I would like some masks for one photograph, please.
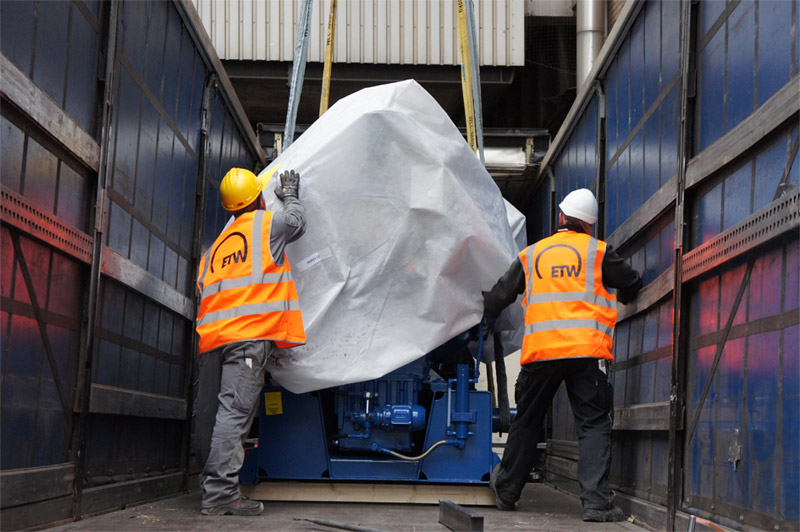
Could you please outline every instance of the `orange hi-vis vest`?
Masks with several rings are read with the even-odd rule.
[[[585,234],[572,231],[560,231],[523,250],[520,255],[526,278],[526,292],[522,304],[525,314],[525,332],[521,354],[521,365],[536,361],[583,357],[591,357],[613,360],[613,333],[617,318],[616,296],[605,289],[602,283],[601,272],[606,243]]]
[[[296,289],[288,260],[284,257],[283,266],[276,265],[270,253],[269,240],[272,212],[257,210],[240,215],[224,230],[205,254],[200,265],[197,284],[200,300],[196,328],[199,335],[199,353],[204,353],[230,343],[247,340],[272,340],[280,348],[305,344],[305,333]]]

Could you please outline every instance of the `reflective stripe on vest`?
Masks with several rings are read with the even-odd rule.
[[[289,347],[305,343],[305,336],[299,304],[289,262],[284,258],[283,266],[278,266],[272,259],[268,246],[263,245],[265,238],[268,244],[272,213],[258,210],[240,216],[221,234],[202,258],[197,284],[200,295],[200,304],[196,326],[200,339],[200,354],[236,341],[263,339],[273,341],[280,347]],[[230,238],[232,243],[222,252],[231,252],[222,258],[216,256]],[[224,279],[219,272],[214,272],[215,265],[219,268],[229,268]],[[213,280],[206,286],[210,276]]]
[[[204,325],[215,322],[231,319],[236,317],[277,312],[281,312],[287,310],[301,310],[298,301],[277,301],[279,302],[261,303],[237,306],[236,308],[207,313],[196,323],[199,325]]]
[[[561,320],[553,320],[541,322],[537,322],[525,327],[525,335],[540,332],[549,331],[555,329],[593,329],[601,332],[607,335],[612,335],[615,328],[594,320],[588,319],[563,319]]]
[[[525,270],[526,282],[526,292],[522,305],[525,311],[525,327],[521,357],[521,364],[537,361],[577,357],[593,357],[613,360],[613,333],[616,320],[616,297],[605,289],[600,278],[602,261],[607,245],[588,235],[572,232],[559,232],[525,249],[520,255]],[[555,265],[543,258],[550,251],[563,260]]]

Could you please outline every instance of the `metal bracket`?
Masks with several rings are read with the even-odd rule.
[[[104,233],[105,223],[105,217],[107,197],[107,192],[106,188],[100,188],[97,192],[97,196],[95,208],[95,226],[94,228],[97,233]]]
[[[728,452],[728,462],[732,462],[734,472],[738,471],[738,466],[741,459],[741,451],[742,449],[740,439],[739,428],[735,429],[734,428],[733,441],[729,447]]]
[[[90,265],[92,260],[93,240],[89,235],[69,225],[35,205],[26,198],[6,187],[1,186],[0,219],[29,236],[36,238],[73,257]]]
[[[483,532],[484,528],[484,517],[479,514],[452,502],[447,500],[441,500],[439,503],[439,522],[451,530],[459,532],[463,531],[470,532]]]
[[[785,195],[700,247],[696,248],[683,256],[683,278],[684,282],[696,277],[733,258],[741,255],[770,240],[800,227],[800,189],[796,189]]]
[[[528,137],[526,138],[525,153],[525,159],[526,165],[532,165],[534,156],[534,138]]]

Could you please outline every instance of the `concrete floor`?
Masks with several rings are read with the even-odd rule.
[[[344,503],[266,502],[263,515],[255,517],[209,517],[200,515],[200,492],[191,493],[173,497],[47,529],[53,531],[256,531],[322,531],[335,532],[342,529],[309,522],[301,519],[324,520],[352,527],[362,527],[384,531],[447,532],[448,528],[439,523],[439,505],[425,505]],[[543,484],[527,484],[516,512],[501,512],[492,507],[469,507],[472,511],[484,516],[484,531],[540,531],[561,532],[584,531],[631,531],[640,532],[644,529],[627,522],[615,523],[583,523],[580,501],[572,495]]]

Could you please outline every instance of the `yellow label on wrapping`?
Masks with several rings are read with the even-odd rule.
[[[264,394],[265,404],[265,411],[266,415],[279,415],[283,413],[282,407],[282,403],[281,392],[267,392]]]

